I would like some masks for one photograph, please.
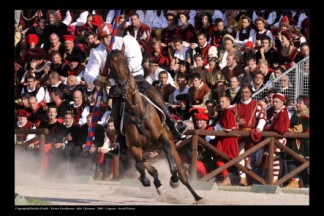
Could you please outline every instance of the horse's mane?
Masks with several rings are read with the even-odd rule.
[[[116,55],[122,52],[122,51],[117,49],[113,49],[112,51],[111,49],[110,55],[111,57]]]

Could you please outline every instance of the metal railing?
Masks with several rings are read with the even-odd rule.
[[[295,65],[289,69],[287,70],[282,74],[271,82],[268,83],[263,87],[252,95],[252,98],[258,100],[264,99],[264,98],[267,94],[268,90],[271,88],[275,88],[278,92],[288,96],[291,101],[291,102],[296,103],[296,100],[299,95],[309,95],[309,57],[306,57],[300,61]],[[288,88],[284,89],[285,88],[282,88],[281,82],[284,82],[284,78],[288,78],[289,79]]]

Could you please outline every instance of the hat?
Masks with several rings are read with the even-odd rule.
[[[291,41],[292,37],[290,33],[286,31],[282,31],[281,34],[282,35],[286,37],[289,41]]]
[[[158,61],[154,59],[153,60],[149,60],[149,65],[158,66]]]
[[[244,48],[249,48],[253,49],[254,47],[253,43],[251,41],[247,41],[244,46]]]
[[[28,54],[31,58],[38,59],[44,59],[46,57],[46,53],[44,49],[37,47],[35,47],[35,48],[29,51]]]
[[[100,24],[99,24],[97,29],[98,35],[98,37],[104,37],[110,35],[112,33],[113,29],[112,25],[110,23],[106,23],[104,22]]]
[[[192,114],[205,114],[209,111],[207,109],[201,108],[191,108],[190,111]]]
[[[27,117],[31,116],[31,114],[25,110],[19,109],[21,110],[18,110],[16,114],[18,115],[16,116]]]
[[[63,37],[64,41],[70,41],[74,42],[75,38],[75,36],[73,35],[64,35]]]
[[[289,27],[289,21],[288,16],[284,16],[281,20],[279,26],[282,27],[280,26],[285,26]]]
[[[228,34],[224,35],[224,36],[222,40],[223,43],[225,43],[225,39],[230,39],[233,43],[234,45],[235,41],[235,40],[233,36],[229,34]]]
[[[27,41],[31,46],[31,43],[34,43],[36,46],[38,43],[38,35],[34,34],[29,34],[27,37]]]
[[[99,15],[94,15],[92,20],[91,23],[92,25],[97,27],[98,26],[102,23],[103,23],[103,20],[101,16]]]
[[[194,118],[196,120],[203,120],[208,121],[209,119],[208,115],[205,113],[199,113],[195,115]]]
[[[191,98],[189,94],[185,93],[183,94],[179,94],[176,96],[176,100],[179,101],[181,100],[186,101],[190,103],[191,103]]]
[[[259,142],[260,141],[262,136],[260,131],[259,133],[256,129],[252,129],[250,132],[250,138],[251,138],[253,142]]]
[[[229,85],[227,80],[218,80],[215,84],[216,87],[218,84],[218,83],[222,83],[227,86]]]
[[[284,95],[280,93],[276,93],[273,97],[274,100],[275,98],[280,99],[284,104],[285,100],[285,96]]]

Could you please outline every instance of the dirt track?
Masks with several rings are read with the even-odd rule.
[[[42,180],[36,176],[16,175],[15,184],[15,192],[27,198],[35,198],[49,202],[55,205],[75,205],[79,206],[90,205],[164,205],[192,205],[194,200],[190,193],[182,184],[176,189],[169,188],[169,179],[170,175],[166,164],[160,164],[155,167],[159,167],[160,179],[166,190],[165,194],[159,196],[153,186],[146,188],[136,184],[132,187],[127,186],[120,181],[95,181],[91,184],[79,183],[64,181],[56,181]],[[196,190],[197,193],[205,199],[207,205],[309,205],[309,200],[308,189],[297,189],[305,194],[285,193],[273,194],[230,191],[225,191],[223,187],[216,190]],[[240,187],[231,186],[229,189],[235,189]]]
[[[32,183],[16,184],[15,192],[26,197],[35,198],[50,202],[55,205],[128,205],[189,205],[193,204],[194,200],[189,192],[181,184],[179,188],[175,189],[167,187],[166,193],[162,196],[158,196],[154,188],[132,187],[121,186],[116,182],[108,183],[82,184],[60,183],[48,182],[36,183]],[[216,190],[218,191],[208,190],[197,190],[198,194],[208,200],[208,205],[296,205],[309,205],[309,195],[303,194],[294,194],[290,193],[272,194],[230,191]]]

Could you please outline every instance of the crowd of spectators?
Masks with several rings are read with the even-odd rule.
[[[126,20],[126,32],[135,38],[140,45],[143,57],[142,66],[145,72],[145,79],[159,91],[174,117],[179,120],[183,120],[193,128],[203,130],[249,130],[253,136],[246,138],[220,138],[212,136],[202,137],[222,151],[232,159],[250,148],[261,140],[260,132],[264,130],[274,131],[283,134],[288,131],[308,132],[309,102],[308,96],[301,95],[297,98],[288,98],[289,76],[282,77],[282,82],[274,84],[264,98],[258,101],[251,98],[252,94],[309,55],[309,24],[308,11],[298,10],[122,10],[121,20]],[[16,127],[25,129],[36,128],[46,128],[50,131],[46,138],[44,163],[49,171],[58,170],[59,176],[63,176],[67,168],[59,163],[67,162],[73,164],[78,173],[92,172],[98,178],[112,179],[113,164],[110,155],[105,153],[115,142],[113,121],[110,117],[111,109],[111,100],[108,96],[109,88],[104,89],[104,98],[100,105],[102,113],[101,119],[96,129],[95,140],[89,152],[84,149],[97,91],[93,83],[87,83],[83,76],[91,50],[99,46],[100,42],[97,36],[97,27],[104,22],[113,24],[116,10],[15,10],[15,99]],[[215,168],[223,165],[224,161],[199,144],[197,169],[200,176],[204,176]],[[276,148],[273,168],[274,183],[283,173],[297,168],[299,162]],[[239,163],[263,177],[267,172],[266,162],[268,150],[253,153]],[[292,148],[305,158],[309,158],[309,140],[281,138],[280,142]],[[297,175],[289,181],[287,187],[302,187],[308,185],[307,170]],[[228,172],[235,172],[234,168],[222,172],[216,180],[219,185],[232,185]],[[179,151],[185,167],[189,168],[191,159],[191,149],[185,148]],[[38,151],[40,141],[36,141],[19,150],[29,152]],[[243,172],[237,172],[242,186],[246,186],[252,183]],[[16,144],[24,143],[33,137],[16,135]],[[132,161],[122,158],[125,170]],[[187,136],[175,137],[177,144]],[[297,102],[289,105],[289,100]]]

